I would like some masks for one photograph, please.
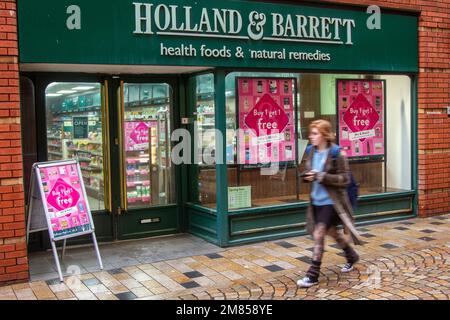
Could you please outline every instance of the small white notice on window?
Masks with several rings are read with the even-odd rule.
[[[314,118],[315,116],[315,112],[313,111],[305,111],[304,114],[304,118],[307,119]]]

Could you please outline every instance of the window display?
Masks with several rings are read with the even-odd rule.
[[[277,204],[285,204],[298,201],[298,180],[295,173],[297,166],[297,124],[296,120],[298,117],[296,103],[297,98],[296,91],[297,79],[296,74],[285,74],[234,72],[226,75],[226,100],[227,110],[235,110],[239,115],[233,119],[227,117],[227,144],[232,144],[237,153],[232,164],[228,162],[228,187],[248,187],[252,207],[259,207]],[[235,136],[230,138],[231,133]]]
[[[206,206],[214,208],[216,204],[216,181],[214,161],[205,158],[204,155],[214,155],[215,143],[215,114],[214,91],[214,78],[213,74],[203,74],[193,78],[195,96],[194,97],[194,109],[193,113],[194,123],[194,129],[198,135],[193,140],[194,147],[198,151],[194,160],[194,165],[196,169],[195,176],[196,184],[193,186],[194,190],[191,200],[196,203],[199,203]]]
[[[360,160],[380,161],[384,160],[384,149],[385,144],[384,123],[385,106],[384,91],[385,86],[383,80],[337,79],[337,88],[338,128],[338,142],[341,147],[346,153],[350,161],[362,161]]]
[[[96,83],[52,83],[46,88],[47,131],[47,160],[77,159],[80,165],[91,210],[103,210],[105,197],[103,155],[103,132],[101,96],[100,84]]]
[[[214,147],[215,143],[215,118],[214,97],[213,93],[209,92],[199,93],[197,96],[198,101],[196,111],[197,116],[196,119],[196,123],[199,140],[197,141],[198,145],[199,154],[198,155],[197,163],[201,165],[207,165],[206,159],[202,156],[211,148]],[[209,163],[210,165],[213,163]]]
[[[283,78],[249,78],[239,77],[237,80],[238,96],[239,122],[238,157],[238,163],[244,167],[248,167],[262,165],[268,165],[273,162],[282,163],[287,162],[294,163],[296,158],[295,127],[295,92],[294,87],[295,79]]]
[[[311,122],[318,119],[328,120],[335,129],[336,141],[344,150],[350,158],[350,167],[359,186],[360,195],[368,195],[411,190],[411,133],[410,126],[411,118],[410,79],[406,76],[367,75],[355,74],[292,74],[233,72],[226,76],[226,98],[227,110],[236,110],[240,115],[234,119],[227,117],[227,129],[244,129],[243,133],[237,132],[238,139],[230,138],[227,130],[227,141],[237,153],[233,164],[228,163],[228,187],[251,187],[251,207],[260,207],[286,204],[309,200],[309,186],[297,177],[298,172],[302,172],[305,160],[304,151],[308,141],[308,127]],[[252,133],[258,139],[258,129],[278,126],[278,122],[263,118],[263,114],[269,114],[273,111],[282,112],[296,118],[294,123],[288,122],[284,128],[284,133],[277,148],[268,151],[268,160],[279,165],[274,172],[262,171],[259,150],[250,150],[257,147],[258,140],[252,145],[250,138],[245,136],[247,130],[249,137]],[[280,107],[273,110],[269,106],[260,110],[256,107],[256,98],[262,99],[264,92],[275,97],[267,105],[276,103]],[[286,96],[276,94],[284,90],[284,81],[292,81],[292,109],[287,108]],[[293,139],[292,150],[289,150],[289,138]],[[252,112],[257,116],[252,119],[246,120]],[[242,170],[241,161],[246,167]],[[297,95],[294,88],[298,88]],[[279,161],[274,161],[277,156]]]
[[[196,77],[196,89],[194,119],[197,132],[197,148],[198,152],[197,156],[196,163],[203,167],[208,166],[210,167],[216,164],[213,159],[215,147],[215,116],[214,93],[214,78],[212,74],[204,74]],[[233,149],[233,130],[229,132],[230,126],[228,123],[227,128],[227,154],[226,158],[228,163],[233,163],[233,158],[235,154],[235,149]],[[235,111],[227,107],[226,112],[227,119],[231,119],[233,121],[236,114]]]

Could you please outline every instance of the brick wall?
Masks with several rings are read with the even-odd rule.
[[[445,107],[450,105],[450,0],[386,0],[382,1],[372,0],[324,0],[323,3],[336,3],[360,5],[366,7],[370,5],[380,5],[382,13],[384,8],[420,11],[419,26],[419,65],[420,71],[418,83],[418,104],[419,122],[418,126],[419,152],[418,166],[419,172],[419,216],[424,217],[446,213],[450,213],[450,119],[445,113]]]
[[[450,0],[441,1],[420,1],[423,9],[419,26],[419,68],[420,66],[418,101],[419,106],[419,211],[421,216],[428,216],[450,212],[450,118],[446,115],[432,113],[444,112],[443,108],[450,105]]]
[[[29,276],[25,232],[25,224],[22,161],[20,115],[17,31],[16,2],[3,0],[0,3],[0,283],[7,283],[27,280]]]

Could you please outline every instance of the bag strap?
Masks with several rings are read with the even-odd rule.
[[[338,156],[340,152],[340,148],[341,149],[339,145],[333,145],[330,150],[334,161]]]
[[[305,152],[307,156],[308,156],[313,147],[312,143],[311,145],[310,143],[306,148]]]

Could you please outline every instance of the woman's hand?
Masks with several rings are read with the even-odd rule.
[[[307,172],[304,178],[304,180],[309,181],[307,182],[311,182],[315,180],[315,176],[317,172],[316,170],[312,170],[308,172]]]

